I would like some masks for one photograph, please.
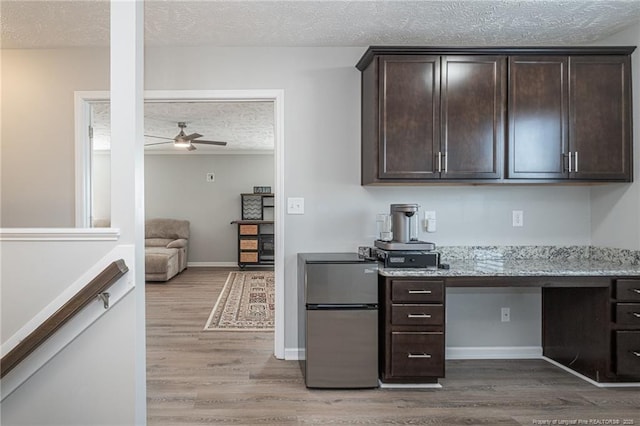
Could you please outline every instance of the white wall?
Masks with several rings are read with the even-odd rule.
[[[101,49],[2,49],[1,78],[2,87],[1,146],[2,154],[0,175],[1,195],[0,226],[5,227],[75,227],[74,136],[74,90],[109,90],[109,48]]]
[[[237,264],[237,227],[230,222],[241,219],[241,193],[251,193],[254,186],[271,186],[274,190],[274,154],[234,155],[204,155],[190,153],[179,155],[145,155],[145,209],[147,218],[165,217],[190,220],[190,233],[188,261],[207,264],[216,263]],[[215,182],[206,182],[206,173],[215,172]]]
[[[591,232],[593,245],[605,247],[615,247],[636,250],[640,250],[640,162],[637,157],[640,150],[640,120],[638,120],[638,112],[640,108],[640,53],[637,49],[632,55],[633,103],[635,107],[633,116],[635,120],[633,165],[634,169],[634,183],[602,186],[591,188],[591,205],[592,215]],[[640,22],[615,35],[597,44],[606,45],[627,45],[640,46]]]

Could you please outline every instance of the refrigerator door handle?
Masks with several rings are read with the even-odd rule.
[[[375,309],[379,308],[377,304],[307,304],[307,309],[310,310],[361,310],[365,309],[366,310]]]

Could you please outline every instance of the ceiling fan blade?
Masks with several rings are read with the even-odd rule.
[[[192,133],[192,134],[184,136],[178,138],[186,141],[191,141],[194,139],[202,137],[202,135],[198,133]]]
[[[186,148],[188,152],[189,151],[192,151],[198,149],[195,146],[191,145],[190,145]]]
[[[175,141],[171,140],[168,140],[170,141],[162,142],[152,143],[148,144],[144,144],[144,146],[148,146],[164,144],[172,143]]]
[[[195,143],[206,144],[213,145],[226,146],[227,144],[227,142],[217,141],[199,140],[195,140],[191,142],[192,144]]]
[[[163,139],[170,141],[172,141],[175,139],[171,138],[163,137],[151,135],[144,135],[144,137],[152,138]]]

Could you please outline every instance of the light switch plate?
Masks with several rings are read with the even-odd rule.
[[[304,214],[304,198],[296,197],[289,197],[287,200],[287,213],[290,214]]]

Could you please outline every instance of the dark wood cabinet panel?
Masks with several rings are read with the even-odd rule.
[[[631,180],[631,119],[630,60],[629,56],[571,56],[569,62],[570,94],[570,117],[569,128],[570,150],[573,154],[571,177],[578,179]]]
[[[502,176],[502,158],[504,139],[505,91],[505,58],[497,56],[444,56],[442,60],[441,97],[441,150],[444,155],[444,161],[442,177],[446,179],[496,179]]]
[[[382,56],[380,60],[380,111],[379,166],[379,178],[427,179],[439,177],[435,165],[435,156],[439,148],[438,131],[440,72],[440,59],[436,56]]]
[[[362,184],[390,184],[431,183],[442,181],[478,183],[562,183],[568,180],[589,182],[632,181],[631,55],[635,47],[460,48],[416,47],[370,47],[357,65],[362,74]]]
[[[442,332],[393,332],[391,335],[391,376],[396,378],[409,377],[444,377],[444,336]]]
[[[568,163],[568,58],[564,56],[515,56],[509,58],[509,89],[508,178],[543,179],[553,178],[563,179],[568,177],[567,161]]]

